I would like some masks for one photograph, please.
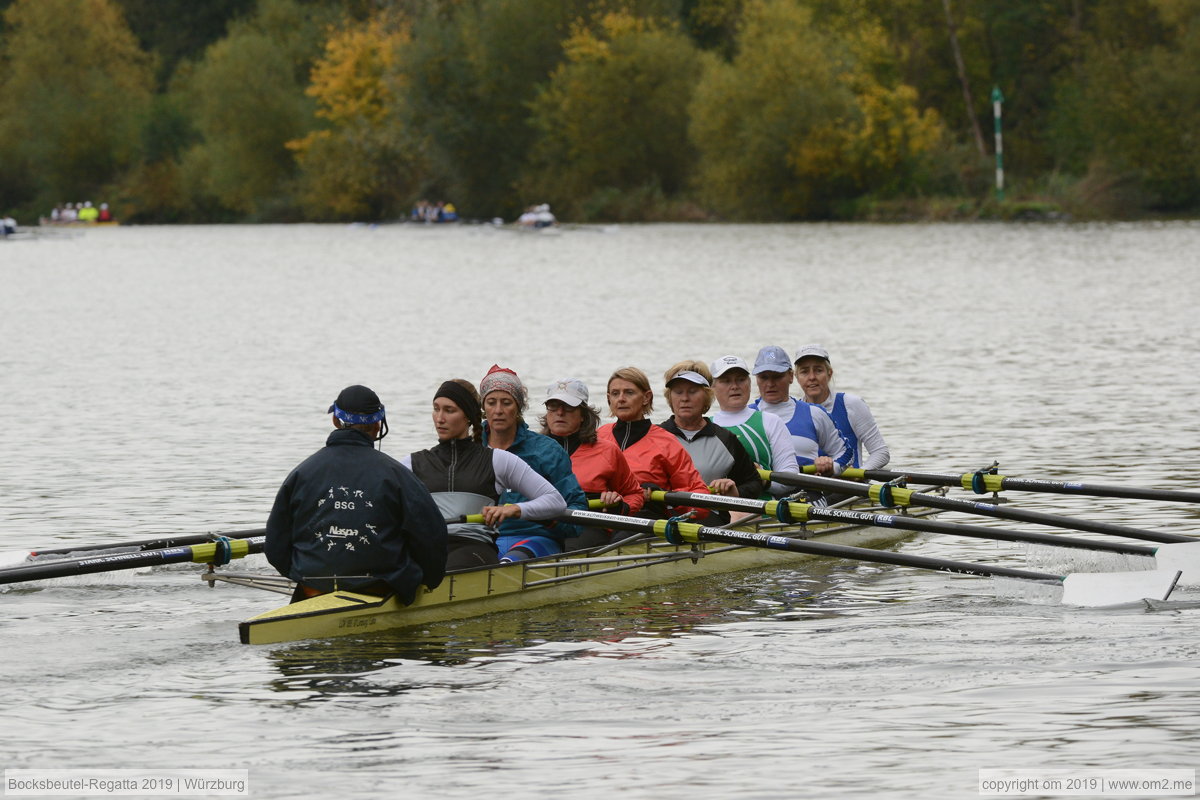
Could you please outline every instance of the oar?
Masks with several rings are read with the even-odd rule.
[[[592,523],[607,527],[646,532],[666,538],[671,530],[686,542],[711,541],[770,548],[830,557],[890,564],[972,575],[1006,577],[1046,584],[1058,584],[1064,587],[1062,602],[1069,605],[1086,606],[1108,606],[1141,601],[1146,598],[1167,599],[1180,575],[1176,572],[1154,571],[1126,573],[1073,573],[1066,576],[919,556],[743,531],[712,528],[684,522],[673,523],[668,520],[645,520],[598,512],[568,510],[562,518],[579,523]]]
[[[911,483],[923,485],[946,486],[954,485],[981,494],[1006,490],[1084,495],[1110,497],[1200,503],[1200,492],[1108,486],[1070,482],[1060,482],[1038,479],[1023,479],[1007,477],[988,470],[952,475],[947,475],[881,470],[866,470],[859,468],[847,468],[840,475],[845,478],[887,481],[902,477]]]
[[[443,519],[448,524],[461,524],[465,523],[482,524],[486,524],[482,514],[471,514],[469,515],[461,515],[457,517]],[[588,507],[593,510],[606,508],[599,498],[588,499]],[[532,521],[537,522],[537,520]]]
[[[997,528],[984,528],[894,514],[875,514],[868,512],[815,506],[801,502],[772,501],[691,493],[669,492],[653,492],[651,498],[675,504],[686,502],[692,505],[755,512],[784,521],[835,520],[924,532],[941,533],[966,537],[1032,543],[1129,555],[1154,557],[1157,549],[1141,545],[1094,541],[1051,534],[1019,531]]]
[[[1001,506],[991,503],[966,501],[922,493],[889,484],[864,484],[852,481],[795,473],[758,470],[765,479],[789,485],[835,493],[856,495],[870,498],[883,505],[912,505],[943,509],[1069,529],[1164,543],[1200,543],[1196,537],[1146,530],[1120,525]]]
[[[128,552],[168,548],[203,543],[222,537],[230,539],[243,539],[265,535],[266,530],[256,529],[207,534],[172,535],[165,537],[128,542],[75,545],[58,548],[44,548],[31,551],[29,555],[30,559],[52,556],[70,556],[76,553],[86,553],[94,551],[106,551],[110,550]]]
[[[1189,583],[1200,578],[1200,541],[1194,537],[1143,530],[1105,523],[999,506],[994,504],[964,501],[930,495],[887,484],[867,484],[793,473],[760,471],[775,482],[825,491],[869,497],[882,505],[913,505],[950,510],[1136,539],[1166,543],[1154,548],[1129,549],[1124,552],[1153,556],[1159,569],[1181,569]],[[1059,535],[1023,534],[1028,537],[1020,540],[1066,547],[1082,547],[1086,549],[1106,549],[1097,542],[1073,539]],[[962,533],[987,538],[984,534]]]
[[[263,550],[265,535],[247,538],[216,541],[192,545],[113,554],[101,554],[91,557],[61,559],[42,562],[32,562],[0,569],[0,584],[6,584],[95,573],[186,562],[222,564],[233,558],[240,558]]]

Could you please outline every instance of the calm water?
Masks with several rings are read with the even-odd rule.
[[[1076,226],[659,226],[569,229],[554,237],[470,227],[177,227],[92,230],[76,238],[0,243],[0,404],[7,422],[0,434],[0,563],[31,547],[260,526],[285,472],[324,441],[328,405],[344,384],[365,382],[384,398],[393,430],[383,447],[397,456],[433,443],[427,411],[431,390],[447,377],[479,378],[494,361],[517,369],[536,394],[551,379],[575,374],[598,391],[614,367],[638,364],[656,379],[672,361],[820,342],[831,350],[838,386],[866,396],[890,442],[895,466],[956,473],[998,461],[1008,475],[1195,489],[1200,440],[1196,266],[1200,224]],[[252,647],[237,644],[236,622],[277,604],[277,596],[237,587],[204,588],[194,568],[172,567],[32,584],[0,593],[2,767],[249,768],[253,797],[528,796],[548,791],[582,797],[972,797],[979,768],[1196,768],[1200,706],[1200,611],[1075,610],[1036,603],[988,580],[828,562],[732,576],[579,605],[353,640]],[[1198,509],[1135,501],[1044,497],[1021,496],[1023,506],[1190,534],[1200,527]],[[906,552],[1041,568],[1088,568],[1018,546],[928,536],[902,545]]]

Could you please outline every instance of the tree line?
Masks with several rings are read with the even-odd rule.
[[[64,201],[105,199],[123,220],[145,222],[384,220],[402,218],[419,199],[452,200],[464,218],[514,218],[528,203],[549,202],[561,218],[577,220],[781,220],[967,216],[1002,213],[1005,207],[1046,207],[1095,218],[1194,213],[1200,206],[1200,0],[612,0],[47,0],[0,0],[0,208],[33,218]],[[993,87],[1002,92],[1007,205],[994,196]]]

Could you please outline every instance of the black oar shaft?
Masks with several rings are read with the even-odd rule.
[[[55,560],[47,562],[32,562],[0,570],[0,584],[5,584],[147,567],[165,564],[192,562],[203,563],[214,561],[217,557],[219,545],[215,543],[193,545],[135,552],[101,555],[90,557]],[[232,540],[229,544],[231,558],[237,558],[262,551],[265,537],[260,536],[246,539]]]
[[[928,507],[1062,528],[1162,543],[1196,542],[1198,538],[1147,530],[1021,509],[1002,507],[992,503],[967,501],[894,489],[893,494],[897,504]],[[850,481],[784,472],[771,472],[772,481],[800,487],[867,497],[874,496],[871,486]]]
[[[242,539],[265,535],[265,529],[252,529],[214,534],[197,534],[175,535],[129,542],[107,543],[69,546],[31,551],[30,556],[67,555],[74,553],[85,553],[89,551],[117,549],[130,550],[145,550],[160,549],[199,544],[211,541],[218,536],[233,539]]]
[[[920,568],[969,575],[1007,577],[1060,584],[1065,576],[919,556],[781,536],[680,523],[678,527],[681,534],[691,540],[702,540],[768,548],[821,556]],[[567,511],[564,518],[577,522],[597,524],[606,527],[648,532],[662,536],[666,529],[666,521],[645,520],[595,512]]]
[[[1143,546],[1075,539],[1061,535],[1019,531],[996,528],[983,528],[893,514],[879,514],[845,509],[825,508],[794,502],[787,504],[796,518],[839,521],[883,527],[977,538],[1031,543],[1134,555],[1154,556],[1155,549]],[[766,514],[774,513],[774,501],[759,501],[700,494],[665,492],[666,503],[704,505],[731,510],[748,510],[754,503]]]
[[[1019,479],[985,472],[978,475],[985,491],[1009,490],[1137,499],[1200,503],[1200,492],[1177,490],[1167,490],[1087,484],[1076,482],[1060,482],[1037,479]],[[923,485],[946,486],[955,485],[972,491],[975,473],[947,475],[881,470],[867,470],[851,468],[842,473],[846,477],[863,477],[871,480],[888,481],[904,477],[908,482]]]

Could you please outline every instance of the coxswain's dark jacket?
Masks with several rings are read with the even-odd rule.
[[[383,580],[405,604],[412,602],[421,583],[432,589],[443,580],[447,555],[447,527],[428,490],[410,471],[393,458],[375,449],[367,436],[353,429],[337,429],[330,434],[324,447],[305,460],[290,473],[279,490],[267,523],[265,555],[278,572],[315,589],[328,592],[336,588],[350,589]]]

